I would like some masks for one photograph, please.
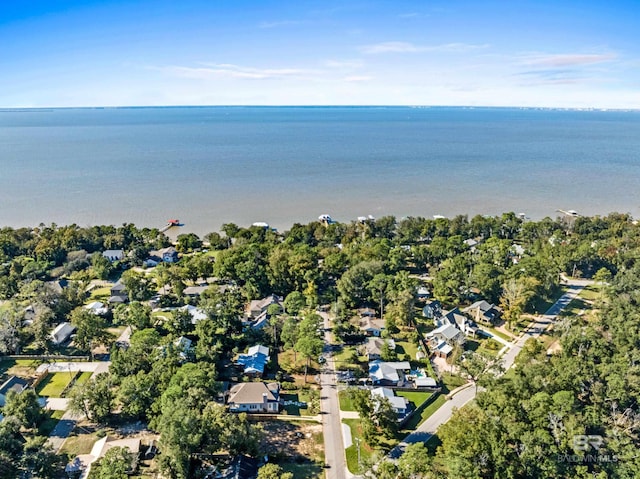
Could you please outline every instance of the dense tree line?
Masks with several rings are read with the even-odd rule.
[[[427,463],[431,474],[453,477],[565,477],[570,477],[573,465],[539,457],[538,451],[567,452],[570,435],[603,435],[616,455],[626,458],[635,440],[624,435],[635,412],[636,300],[635,264],[640,252],[640,230],[628,215],[613,214],[605,217],[526,221],[510,213],[493,217],[439,219],[386,217],[343,224],[295,224],[283,234],[264,227],[243,228],[229,223],[204,238],[208,245],[194,234],[180,235],[176,245],[182,256],[177,264],[160,264],[152,272],[130,268],[142,265],[150,250],[169,246],[169,240],[156,229],[139,229],[131,225],[82,228],[75,225],[0,230],[0,354],[16,353],[26,347],[43,352],[55,349],[47,337],[53,325],[70,320],[77,328],[75,343],[80,350],[90,352],[98,345],[111,346],[111,372],[76,387],[69,393],[72,406],[97,423],[109,423],[116,416],[147,421],[162,434],[164,472],[170,477],[188,477],[193,455],[221,450],[259,455],[260,432],[242,416],[229,416],[217,401],[222,370],[235,354],[258,342],[293,351],[305,359],[306,369],[322,352],[321,325],[315,307],[332,303],[338,319],[336,331],[345,337],[356,332],[349,321],[356,308],[370,307],[386,319],[389,330],[415,323],[417,287],[425,276],[435,297],[451,307],[481,297],[503,306],[509,322],[534,307],[535,299],[553,296],[563,274],[614,279],[608,304],[598,322],[566,324],[562,353],[547,360],[534,346],[520,360],[515,376],[500,380],[443,428],[442,445],[433,458],[417,446],[409,452],[425,461],[398,462],[399,472],[414,478]],[[126,286],[130,301],[101,318],[83,309],[91,280],[119,278]],[[244,328],[240,320],[247,301],[271,294],[284,297],[284,308],[269,309],[269,326],[260,331]],[[360,406],[374,418],[368,426],[372,440],[389,428],[384,406],[362,400]],[[107,326],[128,324],[133,330],[129,346],[114,345]],[[212,275],[218,280],[197,298],[186,298],[184,288]],[[153,315],[147,301],[159,293],[159,304],[176,307],[165,320]],[[0,454],[25,456],[27,447],[9,447],[11,432],[0,442]],[[197,345],[187,358],[174,344],[180,336],[188,336]],[[127,256],[114,264],[100,254],[104,249],[123,249]],[[207,317],[194,325],[184,304],[197,305]],[[587,465],[585,471],[609,473],[614,465]],[[616,477],[634,477],[624,471],[626,466],[618,464]],[[68,282],[62,290],[51,286],[58,279]],[[25,323],[25,307],[32,310],[31,322]],[[555,430],[548,428],[552,411]],[[631,459],[627,471],[636,471]]]

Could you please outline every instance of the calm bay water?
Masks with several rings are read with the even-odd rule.
[[[246,225],[259,220],[285,230],[294,222],[310,222],[325,212],[344,222],[362,215],[421,216],[467,214],[499,214],[505,211],[525,212],[530,218],[555,217],[557,208],[574,209],[585,214],[606,214],[615,210],[640,216],[640,112],[539,110],[476,108],[382,108],[207,107],[178,108],[67,109],[0,111],[0,226],[33,226],[42,222],[79,225],[135,223],[141,226],[162,226],[168,218],[178,218],[187,225],[182,229],[200,234],[218,230],[225,221]]]

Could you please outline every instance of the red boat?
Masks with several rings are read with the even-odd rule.
[[[167,224],[170,226],[179,226],[180,224],[179,220],[177,219],[169,219]]]

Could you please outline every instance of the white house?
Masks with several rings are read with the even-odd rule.
[[[86,305],[85,308],[86,309],[92,313],[96,315],[102,316],[107,314],[108,312],[108,307],[103,303],[98,301],[94,301]]]
[[[116,250],[107,250],[102,253],[102,256],[109,260],[111,262],[120,261],[125,258],[124,252],[121,248]]]
[[[51,339],[54,344],[58,345],[63,343],[69,339],[75,328],[71,323],[67,322],[63,322],[56,326],[50,334]]]
[[[393,390],[386,388],[382,387],[378,387],[371,390],[371,394],[373,398],[386,399],[389,401],[393,409],[399,417],[399,419],[403,418],[409,411],[409,403],[407,399],[403,397],[395,395]]]
[[[377,360],[369,363],[369,377],[374,385],[400,386],[404,384],[405,378],[404,372],[410,370],[410,364],[408,361],[394,362],[386,362]]]

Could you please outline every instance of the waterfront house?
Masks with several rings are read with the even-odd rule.
[[[145,262],[146,266],[155,266],[161,262],[170,263],[176,263],[179,259],[177,250],[172,246],[157,250],[153,250],[149,252],[149,256]]]
[[[279,383],[273,383],[266,384],[262,382],[248,382],[236,384],[230,389],[227,403],[231,412],[266,413],[277,413],[279,410]]]

